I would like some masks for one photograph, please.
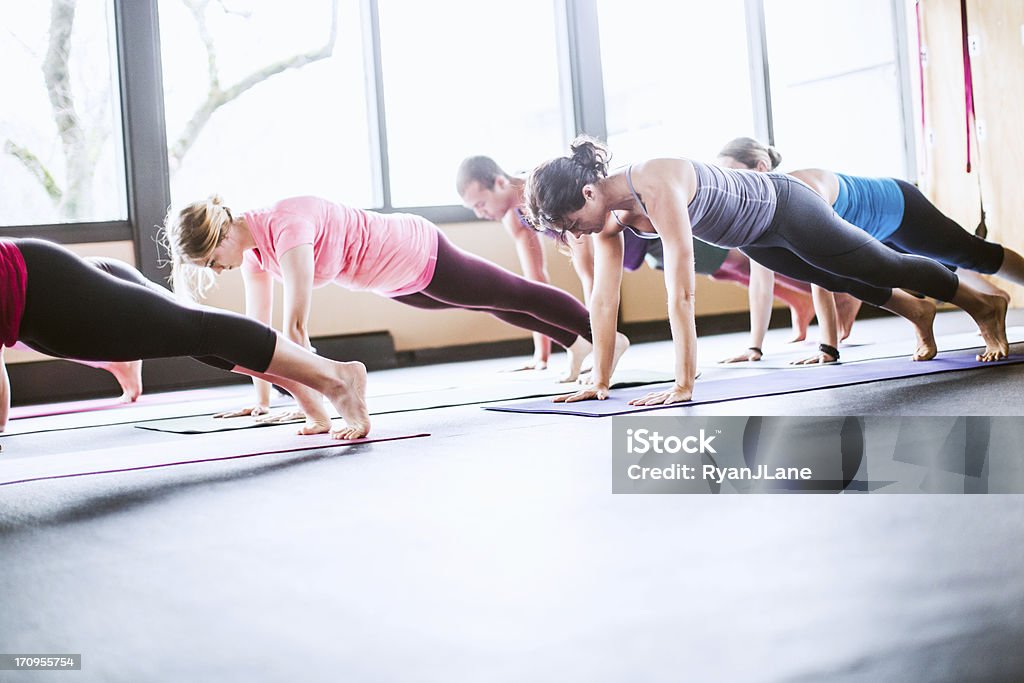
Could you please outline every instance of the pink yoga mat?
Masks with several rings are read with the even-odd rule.
[[[162,405],[214,398],[221,394],[227,396],[238,393],[240,385],[222,387],[144,394],[134,403],[122,403],[115,397],[86,400],[12,407],[9,419],[14,420],[74,413],[123,409],[139,406]]]
[[[57,479],[137,471],[182,465],[224,461],[268,455],[283,454],[322,449],[343,448],[356,445],[378,443],[431,436],[427,432],[403,435],[375,437],[344,441],[331,440],[325,434],[320,437],[298,437],[307,441],[309,445],[258,451],[247,453],[165,461],[134,466],[120,467],[59,473],[48,473],[4,481],[0,480],[0,486],[4,486]],[[70,466],[74,461],[74,454],[63,454],[70,456],[67,461]],[[4,470],[0,469],[0,477]]]

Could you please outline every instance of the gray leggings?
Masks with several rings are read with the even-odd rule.
[[[875,306],[881,306],[891,299],[893,288],[902,288],[944,301],[951,301],[960,285],[957,276],[935,261],[925,257],[898,253],[840,218],[828,203],[801,182],[785,176],[772,175],[771,179],[778,195],[776,213],[768,229],[755,241],[740,248],[747,256],[776,272],[817,285],[834,292],[845,292]]]

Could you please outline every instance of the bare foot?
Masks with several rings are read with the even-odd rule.
[[[566,383],[576,381],[579,377],[584,360],[591,354],[593,347],[591,342],[582,337],[578,337],[571,346],[566,348],[568,363],[568,371],[559,379],[559,383]]]
[[[984,307],[977,315],[971,314],[978,326],[986,345],[985,352],[976,356],[977,361],[988,362],[1006,358],[1009,350],[1005,326],[1005,319],[1008,306],[1006,300],[1000,295],[978,294],[984,302]]]
[[[804,341],[806,338],[809,325],[814,318],[815,312],[812,301],[808,301],[806,306],[798,307],[790,304],[791,319],[794,335],[789,341],[789,343]]]
[[[934,335],[933,324],[936,313],[936,306],[932,301],[923,299],[919,300],[915,299],[911,305],[912,309],[906,317],[914,325],[918,343],[917,349],[912,356],[913,361],[925,361],[934,358],[937,353],[937,346]]]
[[[593,372],[581,376],[581,368],[586,357],[590,355],[594,346],[588,341],[579,336],[573,345],[567,349],[569,360],[569,370],[558,382],[565,383],[577,381],[581,383],[589,383]],[[610,379],[621,357],[630,345],[628,338],[620,332],[616,332],[616,337],[611,370]]]
[[[136,401],[142,393],[143,389],[142,380],[142,360],[120,362],[112,362],[100,364],[98,366],[114,375],[123,391],[119,401],[123,403],[131,403]]]
[[[335,364],[336,377],[339,383],[326,396],[345,421],[348,427],[331,432],[334,439],[355,439],[365,437],[370,432],[370,419],[365,399],[367,378],[365,366],[359,361],[341,362]]]
[[[845,293],[837,293],[835,296],[837,315],[838,339],[842,341],[849,337],[856,317],[860,309],[862,302],[857,298]]]

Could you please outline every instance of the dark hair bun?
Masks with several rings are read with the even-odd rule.
[[[595,139],[588,136],[579,136],[571,143],[572,160],[578,165],[589,171],[596,173],[600,177],[607,177],[607,167],[610,157],[607,147]]]

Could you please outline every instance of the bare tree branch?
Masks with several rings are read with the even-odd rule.
[[[200,37],[204,45],[207,53],[209,91],[215,91],[220,89],[219,76],[214,40],[208,29],[205,17],[206,10],[209,4],[209,0],[182,0],[194,18]]]
[[[48,170],[38,157],[29,150],[8,139],[4,144],[4,153],[11,155],[17,159],[40,183],[54,204],[59,204],[64,196],[62,191]]]
[[[332,0],[330,32],[327,42],[320,48],[284,59],[265,66],[255,71],[227,89],[221,89],[219,85],[219,77],[216,71],[216,56],[213,42],[209,37],[205,21],[205,13],[192,13],[199,26],[199,32],[207,48],[209,65],[212,70],[210,77],[210,88],[205,101],[200,105],[186,125],[183,132],[169,150],[169,160],[172,172],[177,168],[185,155],[194,144],[203,128],[217,109],[240,96],[254,86],[286,70],[300,68],[310,63],[330,57],[333,53],[337,34],[338,0]],[[201,3],[205,9],[208,0],[184,0],[190,9]]]
[[[66,185],[61,201],[60,208],[65,216],[72,218],[88,213],[91,202],[91,187],[93,171],[88,152],[86,134],[76,110],[72,92],[69,62],[71,39],[75,18],[76,0],[52,0],[51,7],[49,43],[42,69],[54,118],[61,141],[66,164]]]

